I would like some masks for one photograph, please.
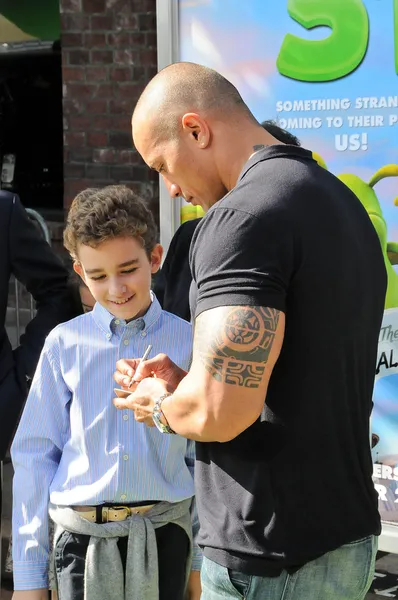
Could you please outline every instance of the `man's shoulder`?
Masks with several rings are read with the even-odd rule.
[[[270,165],[266,165],[266,169],[261,169],[261,163],[253,168],[253,172],[238,182],[236,186],[221,199],[213,205],[204,218],[202,223],[197,227],[198,232],[210,229],[221,219],[227,228],[229,223],[233,228],[241,218],[247,218],[251,222],[264,219],[281,212],[285,213],[297,191],[300,187],[302,178],[292,178],[288,176],[284,177],[283,186],[281,184],[280,178],[276,175],[274,170],[269,170]]]

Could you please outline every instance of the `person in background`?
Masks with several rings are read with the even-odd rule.
[[[82,278],[76,274],[73,268],[69,276],[68,284],[70,288],[72,296],[76,314],[76,316],[82,314],[89,312],[94,308],[95,303],[95,299],[92,295],[88,287]]]
[[[190,322],[189,290],[192,279],[189,263],[189,254],[191,242],[193,236],[196,228],[201,219],[190,220],[182,224],[176,231],[172,239],[160,272],[155,277],[153,287],[154,292],[163,309],[184,319]]]
[[[26,212],[18,196],[12,193],[0,190],[0,460],[3,460],[8,449],[27,395],[29,384],[34,374],[46,336],[57,324],[76,316],[71,300],[71,294],[67,283],[69,274],[61,261],[54,253]],[[21,282],[33,297],[37,311],[36,315],[26,328],[19,341],[19,346],[13,351],[6,329],[6,320],[9,286],[11,275]],[[1,489],[0,491],[0,510],[1,508]]]
[[[261,123],[261,127],[281,143],[298,147],[301,147],[301,142],[295,135],[288,131],[281,128],[276,121],[272,120],[266,120]]]
[[[192,279],[189,263],[189,254],[192,238],[200,219],[194,219],[182,224],[176,231],[172,239],[161,269],[155,278],[153,288],[156,295],[163,309],[190,322],[191,318],[189,303],[189,291]],[[281,143],[299,147],[301,144],[298,138],[289,132],[279,127],[276,121],[266,120],[260,125]]]
[[[152,213],[132,191],[123,186],[110,186],[101,190],[89,189],[78,195],[72,203],[64,235],[65,245],[72,257],[75,270],[84,281],[96,301],[94,309],[54,329],[47,338],[11,450],[14,469],[13,538],[14,600],[45,600],[47,593],[49,548],[47,511],[57,526],[54,548],[54,567],[60,600],[84,600],[86,592],[97,600],[185,600],[185,590],[188,583],[188,600],[199,600],[201,552],[192,542],[192,522],[195,518],[193,469],[194,461],[194,443],[178,436],[163,437],[156,428],[145,430],[128,415],[116,412],[111,401],[114,394],[112,374],[118,358],[132,352],[142,357],[149,344],[153,353],[168,351],[182,368],[188,368],[192,347],[191,324],[163,311],[150,289],[151,277],[159,268],[162,254]]]

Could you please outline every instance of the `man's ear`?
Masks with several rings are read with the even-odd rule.
[[[198,114],[194,113],[187,113],[183,115],[181,121],[182,127],[184,132],[189,134],[190,139],[195,143],[195,145],[201,149],[205,149],[209,145],[210,141],[210,131],[208,125],[205,120],[201,118]]]
[[[161,244],[157,244],[154,248],[151,253],[151,270],[152,274],[155,274],[159,269],[160,268],[163,255],[163,248]]]
[[[80,262],[76,261],[73,262],[73,267],[74,271],[78,274],[85,284],[86,284],[86,279],[85,275],[84,270]]]

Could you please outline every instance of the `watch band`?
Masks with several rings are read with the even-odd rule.
[[[162,402],[168,397],[172,395],[171,393],[166,393],[159,397],[155,403],[152,417],[155,425],[160,432],[170,434],[175,434],[175,431],[168,425],[167,420],[161,408]],[[162,417],[166,420],[166,424],[163,424],[161,420]]]

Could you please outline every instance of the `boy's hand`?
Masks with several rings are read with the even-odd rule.
[[[188,586],[186,594],[186,600],[200,600],[201,596],[201,590],[200,571],[191,571],[190,578],[189,576]]]
[[[48,589],[37,589],[35,590],[14,591],[12,598],[12,600],[48,600]]]
[[[115,407],[122,410],[133,410],[136,421],[143,423],[150,427],[154,426],[152,415],[156,400],[166,393],[171,391],[167,383],[163,380],[159,378],[146,378],[136,385],[136,390],[125,398],[120,397],[112,399]]]
[[[126,359],[119,360],[116,364],[117,371],[114,374],[114,378],[117,384],[123,388],[127,389],[132,380],[139,382],[146,378],[153,377],[163,379],[168,385],[169,390],[174,391],[181,381],[186,376],[186,372],[175,364],[169,357],[164,354],[159,354],[153,358],[142,362],[138,359],[124,360]]]

